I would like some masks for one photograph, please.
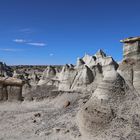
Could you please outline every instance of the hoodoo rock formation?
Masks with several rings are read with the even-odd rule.
[[[56,76],[57,73],[55,67],[51,66],[48,66],[43,73],[42,77],[41,78],[38,83],[38,85],[43,85],[44,84],[49,85],[54,84],[54,80]]]
[[[91,140],[93,139],[98,140],[121,140],[119,139],[128,140],[136,140],[140,138],[139,135],[140,135],[139,131],[140,127],[139,123],[140,121],[140,100],[139,96],[137,92],[140,88],[139,87],[140,83],[139,78],[140,72],[139,74],[140,69],[139,64],[139,54],[140,56],[139,48],[140,50],[139,42],[139,38],[130,38],[123,41],[125,43],[124,48],[124,61],[121,63],[117,73],[118,64],[111,58],[106,61],[104,58],[101,62],[103,66],[102,68],[103,72],[103,80],[99,84],[89,100],[81,109],[78,113],[77,118],[78,125],[81,132],[84,138],[84,139]]]
[[[108,56],[101,50],[99,50],[95,55],[91,56],[87,54],[85,54],[85,56],[81,58],[78,58],[75,66],[66,64],[68,65],[63,66],[62,70],[60,72],[56,72],[56,70],[52,67],[47,68],[44,72],[42,77],[38,85],[40,85],[44,84],[48,85],[56,83],[58,84],[54,84],[58,87],[58,90],[67,91],[81,91],[79,92],[86,91],[94,91],[96,88],[99,82],[101,82],[103,78],[104,73],[113,69],[115,69],[115,71],[118,67],[118,65],[112,57]],[[53,82],[49,82],[52,81],[53,79]]]
[[[39,138],[54,140],[52,139],[81,140],[140,140],[140,37],[131,37],[120,41],[124,43],[123,48],[123,60],[118,64],[112,57],[107,55],[100,49],[95,55],[90,55],[86,54],[81,58],[77,59],[76,65],[68,64],[64,66],[46,66],[40,72],[40,68],[32,69],[34,67],[26,67],[27,70],[24,68],[12,71],[9,67],[2,63],[0,63],[0,101],[11,100],[9,101],[18,100],[22,100],[22,94],[24,95],[26,112],[31,116],[27,116],[22,114],[25,119],[22,123],[29,123],[30,127],[27,132],[29,135],[30,129],[34,131],[33,127],[36,127],[34,136]],[[33,123],[38,125],[31,124],[32,114],[35,110],[40,114],[38,118],[34,117]],[[33,108],[26,105],[26,101],[31,101],[35,99],[34,103],[27,102],[34,107]],[[26,130],[18,127],[18,128],[23,130],[20,134]],[[6,135],[11,136],[11,132],[9,135],[6,130]],[[19,120],[18,116],[13,119]],[[39,101],[46,98],[47,100]],[[35,106],[36,100],[38,102]],[[11,120],[12,122],[13,117],[12,115]],[[0,132],[3,132],[1,128]]]
[[[59,75],[58,77],[59,83],[58,87],[60,91],[61,90],[64,90],[69,91],[71,88],[75,78],[77,74],[77,70],[76,72],[74,68],[69,66],[69,65],[66,64],[62,69],[62,70]]]
[[[128,38],[120,41],[124,43],[123,48],[123,55],[124,57],[122,63],[120,63],[119,68],[120,69],[118,69],[121,74],[125,76],[124,77],[127,81],[131,82],[134,87],[137,91],[138,92],[140,93],[140,79],[139,81],[140,77],[140,37],[132,37]]]
[[[128,59],[132,58],[130,59],[140,60],[140,37],[132,37],[128,38],[120,41],[123,43],[124,43],[123,49],[123,53],[124,59],[130,58]]]
[[[22,80],[15,78],[14,77],[17,76],[16,72],[14,72],[14,76],[13,78],[12,75],[12,69],[6,65],[7,64],[1,62],[0,65],[0,101],[7,101],[5,100],[12,101],[17,101],[15,100],[19,101],[20,100],[21,102],[22,98],[22,88],[23,84]]]
[[[22,80],[10,77],[0,77],[0,100],[3,101],[7,101],[5,100],[12,101],[21,101],[22,99],[22,84],[23,86]]]

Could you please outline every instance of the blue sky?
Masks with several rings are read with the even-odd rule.
[[[109,55],[113,56],[114,59],[118,61],[122,59],[122,44],[118,41],[121,39],[132,36],[140,36],[140,30],[139,28],[140,24],[140,0],[73,0],[0,0],[0,60],[5,62],[8,64],[56,64],[75,63],[77,57],[82,57],[86,52],[92,55],[95,54],[98,49],[102,49]]]

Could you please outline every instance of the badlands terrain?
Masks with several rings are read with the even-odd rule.
[[[123,43],[123,60],[118,63],[111,57],[101,50],[97,51],[95,55],[91,56],[87,54],[83,57],[77,59],[76,65],[71,64],[67,64],[64,66],[8,66],[2,62],[0,64],[0,140],[140,140],[140,37],[131,37],[120,41]]]

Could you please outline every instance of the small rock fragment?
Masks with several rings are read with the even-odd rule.
[[[70,101],[66,101],[64,104],[64,108],[68,107],[70,105]]]
[[[41,117],[41,114],[39,113],[34,114],[35,117]]]
[[[33,123],[36,123],[38,121],[34,120],[33,119]]]

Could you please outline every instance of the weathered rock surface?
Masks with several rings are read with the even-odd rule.
[[[102,81],[103,75],[104,77],[104,72],[109,71],[113,69],[116,70],[118,67],[118,65],[112,57],[108,56],[101,50],[100,50],[93,56],[91,56],[87,54],[85,54],[85,56],[77,59],[76,66],[70,65],[65,65],[60,72],[56,71],[55,68],[51,66],[46,69],[43,73],[43,75],[41,79],[38,84],[38,85],[42,85],[44,84],[49,85],[53,85],[57,86],[59,90],[66,91],[86,91],[90,92],[95,90],[100,81]]]
[[[52,66],[47,67],[44,72],[38,71],[38,66],[36,70],[34,70],[26,66],[27,70],[23,67],[21,72],[16,71],[13,75],[14,78],[3,79],[4,77],[0,80],[0,100],[17,100],[21,99],[22,81],[23,80],[25,84],[23,90],[27,89],[28,91],[23,91],[27,94],[24,94],[25,99],[24,104],[24,109],[21,113],[14,111],[17,113],[16,117],[12,120],[13,116],[11,116],[9,132],[4,134],[2,128],[0,131],[4,137],[14,135],[14,138],[19,138],[22,133],[25,140],[32,132],[32,136],[38,139],[47,139],[54,140],[52,139],[81,140],[140,140],[140,85],[140,62],[139,58],[140,54],[140,47],[139,45],[140,37],[135,38],[129,38],[122,41],[124,44],[124,59],[118,64],[111,56],[107,56],[101,49],[95,55],[91,56],[87,54],[83,57],[77,59],[76,65],[66,65],[60,68]],[[15,120],[19,121],[18,117],[19,113],[24,118],[16,127]],[[16,133],[18,129],[23,130],[17,137]],[[3,120],[2,126],[6,129],[8,128]],[[26,107],[26,100],[34,100],[34,102],[29,102]],[[39,112],[42,115],[33,115]],[[28,117],[27,113],[32,114],[32,116]],[[13,135],[11,132],[11,128],[15,127],[12,129]],[[2,116],[5,114],[0,112]],[[33,90],[28,90],[28,88]],[[18,80],[17,78],[22,79]],[[26,125],[29,124],[29,127]]]
[[[82,58],[86,65],[89,67],[96,65],[96,57],[95,56],[91,56],[87,54],[84,54],[86,55]]]
[[[128,59],[132,58],[130,59],[140,60],[140,37],[132,37],[125,39],[120,41],[123,43],[124,43],[123,48],[123,53],[124,59],[130,58]]]
[[[62,70],[59,75],[58,79],[59,81],[59,90],[61,90],[65,91],[66,90],[67,91],[71,89],[72,85],[77,74],[77,70],[76,72],[75,69],[70,67],[69,65],[65,65],[62,69]]]
[[[138,93],[140,90],[139,86],[140,84],[140,79],[139,81],[140,76],[139,55],[140,55],[139,48],[140,50],[139,42],[139,38],[130,38],[123,41],[121,41],[125,43],[124,48],[124,60],[120,63],[118,71],[118,64],[110,57],[105,57],[99,62],[102,66],[103,76],[103,80],[98,84],[97,88],[87,103],[80,110],[77,115],[77,121],[80,131],[83,135],[83,139],[90,140],[94,139],[97,140],[121,140],[119,139],[128,140],[135,140],[140,138],[140,131],[139,133],[140,125],[139,126],[140,118],[140,98]]]
[[[134,86],[136,90],[139,94],[140,96],[140,62],[136,63],[133,67],[133,86]]]
[[[124,59],[126,60],[122,61],[122,63],[120,63],[118,70],[118,71],[122,76],[128,84],[134,86],[135,90],[140,94],[140,85],[139,87],[140,83],[140,61],[137,61],[133,59]]]
[[[38,81],[38,85],[49,84],[50,85],[54,83],[54,80],[57,73],[55,68],[52,66],[48,66],[43,73],[43,74],[39,82]]]
[[[138,41],[140,41],[140,37],[131,37],[127,38],[119,41],[122,43],[130,43],[133,42],[131,43]]]
[[[28,76],[28,79],[31,86],[36,86],[38,83],[40,79],[39,79],[38,75],[34,72]]]
[[[79,112],[77,116],[78,123],[80,130],[85,138],[88,140],[88,139],[105,140],[120,140],[120,138],[127,139],[131,140],[130,135],[133,135],[133,128],[140,128],[137,124],[133,123],[133,118],[137,113],[137,116],[140,116],[139,112],[137,112],[139,109],[139,100],[137,94],[129,88],[125,81],[117,72],[113,70],[109,73],[106,73],[104,77],[102,82],[100,83],[90,99],[82,108]],[[139,131],[135,132],[137,137],[139,135]],[[137,117],[137,121],[140,121],[139,117]],[[127,130],[130,129],[130,131]]]
[[[87,86],[93,82],[94,78],[94,76],[92,70],[86,65],[85,64],[83,68],[79,68],[75,70],[77,70],[77,75],[76,75],[74,80],[73,81],[71,88],[71,89],[76,90],[80,90],[78,91],[82,90],[81,91],[87,88]]]
[[[9,67],[4,63],[0,62],[0,76],[4,77],[5,76],[12,76],[12,71],[10,67]]]
[[[77,58],[77,62],[76,67],[80,67],[84,65],[85,63],[83,59],[79,58]]]
[[[0,100],[4,101],[2,100],[14,101],[12,100],[16,101],[17,99],[17,101],[20,100],[21,102],[22,98],[22,84],[23,86],[22,80],[10,77],[6,78],[4,77],[0,77]]]

